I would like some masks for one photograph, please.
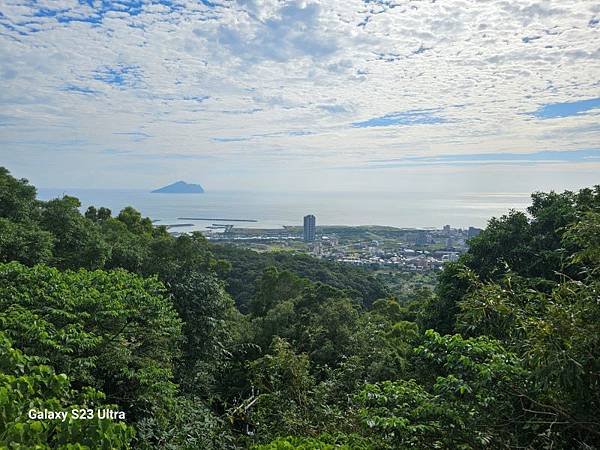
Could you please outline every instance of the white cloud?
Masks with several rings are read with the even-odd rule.
[[[137,154],[184,154],[215,157],[210,164],[245,164],[249,171],[254,167],[281,167],[280,161],[295,161],[300,166],[317,167],[364,163],[368,159],[417,154],[425,155],[582,148],[597,147],[600,135],[594,114],[544,122],[527,114],[544,104],[600,97],[600,38],[597,31],[598,5],[584,0],[544,1],[409,1],[239,0],[235,2],[193,2],[186,0],[156,3],[94,3],[95,7],[68,0],[36,2],[0,0],[0,77],[4,87],[1,91],[0,152],[2,159],[18,164],[22,155],[66,159],[61,142],[71,144],[101,167],[108,158],[120,158],[124,155],[101,153],[107,148],[124,151],[134,147]],[[438,123],[366,128],[351,127],[353,123],[400,112],[435,108],[445,120]],[[200,168],[205,159],[185,161]],[[149,138],[135,140],[136,133],[148,134]]]

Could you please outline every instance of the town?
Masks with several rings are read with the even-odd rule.
[[[214,242],[231,244],[260,252],[271,251],[286,251],[311,254],[319,258],[374,269],[398,269],[404,272],[426,272],[438,270],[447,262],[455,260],[468,249],[468,240],[478,235],[481,229],[473,227],[465,228],[452,228],[449,224],[440,229],[421,229],[380,226],[316,226],[316,216],[306,215],[303,226],[287,226],[277,229],[236,228],[232,225],[221,226],[217,231],[210,230],[205,233],[207,239]]]

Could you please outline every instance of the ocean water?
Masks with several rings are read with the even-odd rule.
[[[426,193],[320,192],[308,192],[300,193],[213,191],[202,194],[154,194],[140,190],[122,190],[66,189],[39,189],[38,196],[43,200],[69,195],[79,197],[84,211],[89,205],[109,207],[114,214],[129,205],[161,224],[192,223],[179,217],[199,217],[213,219],[249,219],[257,222],[205,221],[194,221],[194,227],[177,228],[178,231],[202,230],[213,224],[233,224],[237,227],[252,228],[279,228],[285,225],[301,225],[304,214],[315,214],[318,225],[381,225],[401,227],[438,228],[446,224],[459,228],[471,226],[483,227],[491,217],[505,214],[511,209],[524,210],[529,203],[529,193]]]

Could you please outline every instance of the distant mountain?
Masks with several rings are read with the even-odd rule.
[[[153,193],[160,193],[179,194],[200,193],[204,193],[204,190],[201,185],[197,184],[190,184],[183,181],[178,181],[167,186],[151,191]]]

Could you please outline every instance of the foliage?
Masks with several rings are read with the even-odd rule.
[[[585,276],[584,260],[575,256],[583,254],[591,243],[589,238],[593,233],[593,217],[600,212],[600,185],[590,189],[583,189],[579,192],[549,193],[533,193],[532,204],[527,210],[528,214],[512,211],[507,215],[490,220],[486,229],[469,241],[469,251],[456,263],[447,265],[440,277],[436,293],[438,298],[426,315],[424,325],[445,333],[453,333],[459,301],[468,293],[471,286],[460,275],[466,267],[483,281],[498,282],[509,272],[525,279],[530,288],[548,293],[561,281],[561,277],[565,275],[581,281]],[[587,238],[577,239],[574,234],[582,226],[588,229]]]
[[[136,448],[145,449],[152,449],[159,448],[167,450],[220,450],[228,448],[234,448],[234,442],[225,422],[213,412],[209,408],[203,401],[195,398],[177,397],[169,412],[170,419],[169,426],[165,427],[155,416],[149,416],[136,423],[137,438],[136,443]]]
[[[423,272],[404,271],[393,268],[391,269],[377,269],[374,271],[376,278],[382,282],[388,288],[390,292],[401,304],[406,305],[417,302],[421,302],[423,297],[427,297],[429,292],[435,289],[439,272],[438,270],[431,270]]]
[[[164,287],[155,279],[146,279],[121,271],[108,272],[94,271],[63,272],[42,266],[28,268],[17,263],[0,265],[0,324],[16,347],[32,355],[38,356],[61,372],[67,373],[76,386],[90,385],[105,392],[109,401],[118,403],[134,418],[149,414],[158,414],[173,395],[174,386],[170,380],[181,327],[175,312],[164,296]]]
[[[252,382],[258,393],[255,406],[252,410],[251,420],[259,433],[269,436],[280,434],[298,433],[303,434],[314,430],[306,428],[310,426],[309,417],[315,406],[311,392],[315,387],[315,379],[310,375],[309,368],[310,362],[307,354],[296,354],[290,344],[278,338],[274,338],[270,353],[249,364],[249,371]]]
[[[109,247],[102,237],[99,227],[95,223],[81,215],[78,209],[81,205],[77,198],[66,196],[61,199],[55,199],[43,204],[41,212],[40,227],[54,236],[54,242],[52,264],[62,269],[71,268],[82,268],[95,269],[102,268],[109,255]]]
[[[315,438],[301,437],[295,437],[291,436],[287,437],[279,438],[267,444],[251,446],[252,450],[369,450],[373,448],[368,440],[355,435],[340,435],[322,434]]]
[[[280,272],[274,268],[266,271],[260,282],[260,288],[251,304],[260,313],[253,321],[256,332],[255,343],[262,347],[269,345],[273,337],[277,336],[287,339],[301,352],[307,352],[316,368],[332,367],[337,365],[343,358],[352,354],[355,348],[356,335],[358,331],[359,307],[355,302],[345,297],[345,293],[330,286],[319,283],[310,283],[286,271]]]
[[[459,336],[442,336],[430,330],[425,333],[423,344],[414,349],[414,365],[419,381],[411,380],[388,381],[366,386],[355,398],[362,405],[361,414],[364,425],[382,441],[380,445],[392,448],[480,448],[494,443],[515,444],[514,428],[518,426],[515,420],[518,416],[518,405],[512,392],[516,387],[524,387],[526,373],[515,356],[507,352],[496,342],[487,338],[464,339]]]
[[[148,234],[137,234],[129,231],[126,225],[118,219],[109,217],[99,222],[105,241],[110,243],[111,249],[110,254],[104,266],[109,269],[122,268],[135,273],[140,273],[142,272],[151,256],[149,248],[152,236]]]
[[[469,241],[468,261],[467,266],[476,268],[478,273],[485,279],[494,279],[498,274],[502,275],[505,267],[510,267],[517,272],[529,273],[532,269],[535,256],[532,240],[529,220],[525,213],[513,211],[500,218],[492,218],[485,229],[480,234]]]
[[[104,394],[88,387],[78,391],[71,388],[68,377],[63,374],[56,374],[51,367],[37,364],[34,359],[13,348],[9,340],[4,334],[0,332],[0,446],[15,449],[105,449],[128,448],[134,433],[132,428],[123,422],[114,422],[108,419],[100,419],[96,413],[92,419],[78,420],[70,414],[70,410],[90,409],[95,410],[108,408],[117,411],[119,407],[103,404]],[[67,412],[66,420],[40,420],[28,418],[29,410],[41,411],[45,410]]]
[[[183,235],[173,238],[160,227],[155,233],[149,245],[150,256],[141,272],[145,275],[156,274],[163,281],[168,284],[176,281],[178,277],[192,271],[207,272],[212,273],[220,264],[209,251],[207,240],[198,232],[189,235]]]
[[[41,230],[36,224],[30,223],[20,223],[12,222],[4,218],[0,218],[0,262],[20,261],[25,264],[30,265],[40,262],[47,262],[51,260],[53,244],[53,237],[51,233]]]
[[[218,383],[217,379],[221,371],[226,369],[226,363],[230,356],[228,349],[231,345],[231,330],[234,321],[238,318],[232,300],[223,288],[222,282],[209,274],[197,272],[190,272],[180,277],[171,284],[174,305],[180,317],[183,321],[183,329],[184,341],[182,345],[182,355],[181,362],[178,366],[177,378],[186,392],[207,397],[215,394],[215,387]]]
[[[37,207],[35,187],[31,186],[26,179],[16,179],[10,175],[9,171],[5,167],[0,167],[0,217],[5,218],[17,222],[23,222],[33,219],[35,215]]]
[[[588,273],[596,277],[600,274],[600,212],[589,212],[584,215],[582,219],[569,227],[564,235],[563,241],[568,245],[576,246],[577,250],[571,257],[571,261],[578,266],[582,265],[581,273]]]
[[[534,398],[527,395],[527,401],[532,403],[545,420],[537,420],[540,429],[545,426],[549,442],[593,441],[600,431],[600,425],[595,418],[594,412],[600,407],[600,398],[597,387],[600,383],[600,351],[600,335],[598,331],[598,322],[600,318],[599,287],[596,281],[585,283],[565,280],[549,294],[526,289],[509,278],[502,285],[485,283],[460,303],[461,311],[458,326],[469,333],[495,335],[502,339],[523,357],[524,362],[532,373],[532,381],[538,395]]]
[[[211,252],[219,259],[226,260],[230,265],[230,270],[222,273],[227,283],[227,289],[234,299],[241,312],[247,312],[251,302],[259,288],[258,282],[264,271],[270,267],[275,267],[282,271],[289,271],[300,277],[332,286],[344,291],[345,295],[362,303],[367,306],[376,300],[387,296],[387,289],[374,275],[364,270],[339,263],[321,260],[304,254],[291,254],[287,252],[277,252],[261,253],[226,245],[211,245]]]
[[[455,262],[451,262],[445,265],[443,272],[438,276],[438,284],[436,288],[435,296],[430,295],[424,298],[421,304],[418,320],[423,329],[434,329],[443,334],[453,333],[458,307],[457,303],[468,293],[471,286],[468,279],[465,278],[465,269],[467,269],[463,264]]]
[[[282,301],[293,298],[301,294],[302,290],[308,285],[307,280],[303,279],[289,271],[280,271],[275,267],[268,267],[256,282],[256,293],[249,306],[249,310],[251,314],[257,317],[263,317],[275,306]]]

